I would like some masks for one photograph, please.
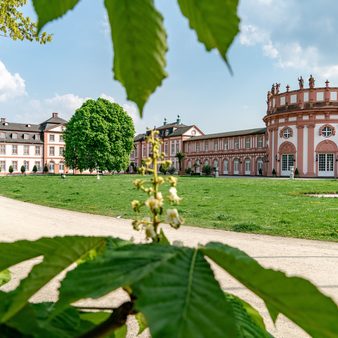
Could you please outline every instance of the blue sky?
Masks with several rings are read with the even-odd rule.
[[[125,89],[114,80],[111,71],[113,55],[103,1],[81,0],[80,4],[63,18],[47,25],[44,30],[54,34],[53,42],[46,45],[27,42],[17,42],[4,38],[0,39],[0,115],[14,122],[42,122],[54,111],[59,112],[61,116],[68,119],[86,98],[107,97],[124,106],[134,119],[137,131],[142,132],[146,126],[160,125],[165,117],[171,122],[179,113],[184,124],[196,124],[206,133],[258,127],[263,126],[262,120],[266,109],[266,93],[274,82],[280,82],[283,89],[288,84],[293,88],[297,88],[297,76],[302,75],[306,80],[311,72],[316,79],[316,85],[323,84],[328,77],[332,86],[338,85],[338,20],[334,17],[338,10],[338,2],[334,0],[287,0],[283,1],[263,0],[240,0],[241,33],[237,37],[228,54],[234,75],[230,75],[225,64],[216,52],[207,53],[202,44],[198,43],[194,32],[188,28],[187,20],[181,15],[175,0],[158,0],[155,5],[164,14],[169,46],[167,58],[169,76],[151,98],[145,107],[144,118],[140,121],[134,104],[126,101]],[[24,11],[31,16],[35,16],[30,5]]]

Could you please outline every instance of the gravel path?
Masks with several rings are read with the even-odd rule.
[[[288,275],[296,275],[308,278],[326,294],[338,301],[338,243],[316,241],[247,234],[192,227],[184,227],[177,231],[166,227],[165,232],[171,240],[182,240],[186,245],[190,246],[211,241],[217,241],[238,247],[255,258],[264,266],[286,271]],[[20,239],[36,239],[43,236],[66,235],[103,235],[116,236],[126,239],[134,237],[137,242],[143,240],[143,235],[133,231],[129,220],[120,219],[81,213],[35,205],[6,198],[0,196],[0,241],[14,241]],[[282,316],[278,318],[276,326],[273,325],[262,301],[225,273],[216,268],[216,276],[224,289],[244,298],[258,309],[264,316],[266,324],[271,333],[277,337],[308,337],[303,331]],[[53,280],[34,297],[33,301],[51,300],[57,297],[58,280]],[[22,263],[13,268],[13,281],[6,286],[7,290],[15,287],[21,278],[27,274],[31,266],[36,260],[26,263]],[[109,306],[119,304],[125,296],[121,291],[97,301],[101,305]],[[131,332],[128,337],[135,337],[135,324],[131,322]]]

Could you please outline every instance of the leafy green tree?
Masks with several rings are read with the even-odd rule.
[[[178,158],[179,164],[179,171],[183,170],[182,169],[182,162],[185,156],[186,155],[182,152],[177,152],[176,155],[177,160]]]
[[[34,165],[32,170],[34,174],[36,174],[38,170],[36,165]]]
[[[104,0],[110,24],[114,58],[113,63],[114,78],[120,82],[126,89],[128,99],[136,103],[142,116],[143,108],[149,97],[162,83],[167,76],[166,69],[167,35],[163,23],[163,18],[161,14],[155,7],[153,0]],[[178,4],[183,16],[187,18],[190,28],[194,29],[200,42],[204,44],[208,51],[216,49],[228,66],[227,51],[239,31],[239,18],[237,14],[238,0],[215,0],[211,1],[191,0],[177,0]],[[33,0],[33,4],[38,17],[38,29],[40,30],[45,24],[62,16],[78,4],[81,0],[67,0],[59,1]]]
[[[135,131],[132,119],[118,104],[100,98],[97,100],[88,100],[77,110],[68,123],[64,136],[66,146],[64,155],[66,163],[71,169],[88,170],[93,170],[97,168],[101,170],[118,171],[125,170],[128,166],[131,152],[133,148]]]
[[[12,165],[10,165],[9,168],[9,172],[11,175],[14,171],[14,169]]]
[[[23,175],[26,171],[26,167],[23,165],[22,165],[20,170]]]
[[[0,36],[4,37],[8,37],[14,40],[27,40],[31,41],[35,40],[42,44],[49,42],[53,37],[44,32],[38,35],[37,30],[37,23],[32,22],[30,18],[25,16],[19,9],[23,6],[27,4],[27,0],[0,0]]]

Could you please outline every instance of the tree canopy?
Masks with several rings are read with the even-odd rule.
[[[130,154],[133,147],[133,140],[135,131],[132,119],[123,109],[122,107],[105,99],[100,98],[96,100],[88,100],[77,110],[68,123],[65,131],[64,138],[66,146],[64,155],[66,163],[71,169],[88,170],[93,170],[97,168],[101,170],[118,171],[125,170],[129,163]]]
[[[14,40],[22,40],[37,41],[43,44],[52,40],[52,36],[44,32],[38,35],[37,28],[37,24],[31,21],[31,19],[23,14],[19,9],[23,6],[27,4],[27,0],[0,0],[0,36],[8,37]]]

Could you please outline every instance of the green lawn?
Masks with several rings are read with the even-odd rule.
[[[305,196],[304,193],[338,193],[338,182],[334,180],[293,180],[253,179],[222,179],[191,177],[179,178],[178,192],[184,198],[179,208],[188,225],[230,230],[241,232],[246,232],[324,240],[338,241],[338,199],[318,198]],[[0,195],[44,205],[98,214],[128,218],[132,217],[133,213],[130,207],[130,200],[146,197],[134,189],[132,182],[137,176],[105,176],[99,181],[96,177],[80,176],[69,176],[64,180],[57,176],[48,176],[0,177]]]

